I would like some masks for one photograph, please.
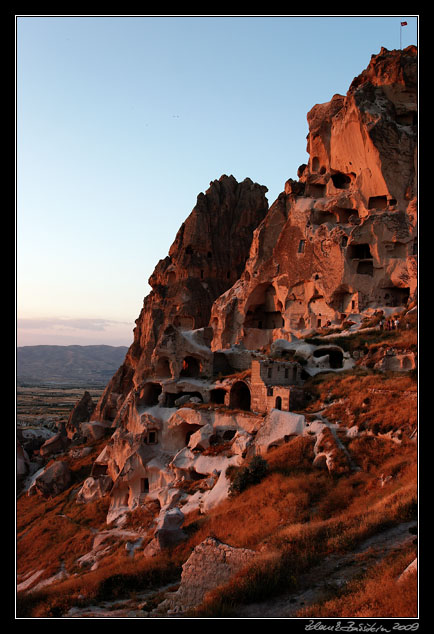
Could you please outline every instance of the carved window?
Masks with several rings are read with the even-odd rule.
[[[147,493],[149,490],[149,482],[148,478],[141,478],[141,493]]]
[[[157,444],[158,440],[158,435],[156,430],[150,430],[147,435],[146,439],[146,443],[149,444]]]

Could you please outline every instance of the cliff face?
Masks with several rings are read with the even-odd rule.
[[[250,256],[240,280],[214,303],[211,318],[214,335],[212,345],[214,351],[242,341],[247,348],[258,349],[279,338],[288,339],[291,334],[342,320],[370,308],[404,305],[415,296],[417,281],[416,244],[417,52],[413,46],[401,51],[382,50],[379,55],[373,56],[367,69],[353,81],[346,96],[335,95],[329,103],[314,106],[308,114],[309,132],[307,139],[309,163],[298,168],[299,181],[289,180],[254,235]]]
[[[241,183],[226,175],[211,183],[205,194],[199,194],[195,208],[180,228],[167,257],[158,263],[149,281],[152,291],[146,298],[134,332],[134,340],[121,367],[109,383],[92,417],[113,421],[114,427],[129,416],[126,396],[139,395],[145,383],[156,376],[178,380],[183,375],[182,360],[199,347],[202,368],[187,368],[186,376],[211,376],[213,352],[241,344],[249,350],[261,350],[277,339],[289,339],[329,323],[334,325],[371,309],[404,306],[417,296],[417,250],[416,225],[417,203],[417,49],[412,46],[402,51],[382,50],[372,57],[367,69],[354,79],[346,95],[334,95],[329,103],[315,105],[308,114],[309,133],[307,138],[308,164],[299,167],[297,180],[290,179],[269,210],[265,196],[267,189],[247,179]]]
[[[242,273],[249,251],[254,231],[268,211],[267,188],[252,182],[248,177],[239,184],[234,177],[225,175],[210,183],[209,190],[198,195],[196,205],[179,230],[166,258],[160,260],[149,280],[152,291],[145,299],[134,333],[134,341],[128,351],[124,362],[108,385],[96,408],[93,419],[114,420],[125,398],[132,389],[138,389],[146,378],[153,374],[154,366],[153,352],[171,332],[197,330],[208,326],[212,305],[216,298],[232,286]],[[209,345],[209,334],[205,333],[205,344]],[[175,374],[179,374],[180,369],[175,367]]]

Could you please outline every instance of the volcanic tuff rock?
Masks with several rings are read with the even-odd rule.
[[[216,298],[234,284],[241,274],[248,256],[253,232],[268,211],[268,202],[265,196],[267,188],[252,182],[248,177],[239,184],[233,176],[223,175],[220,179],[211,182],[208,191],[198,194],[196,206],[180,228],[166,258],[160,260],[149,280],[152,291],[145,299],[134,333],[134,341],[128,351],[124,362],[110,382],[97,407],[93,417],[113,420],[126,395],[133,387],[137,388],[152,371],[151,364],[152,353],[168,327],[193,330],[208,326],[212,304]]]
[[[89,392],[85,391],[82,398],[77,402],[70,414],[66,426],[66,430],[71,438],[77,431],[79,429],[80,423],[89,421],[92,414],[95,408],[95,405]]]
[[[386,315],[402,310],[417,298],[416,168],[417,132],[417,50],[412,46],[402,51],[382,50],[371,58],[368,68],[355,78],[345,96],[335,94],[330,102],[314,106],[308,114],[309,132],[307,139],[308,164],[300,166],[297,181],[290,179],[269,210],[264,187],[246,179],[240,184],[231,175],[212,182],[181,227],[167,257],[158,263],[149,281],[153,290],[145,299],[125,361],[106,388],[91,418],[116,429],[94,465],[91,477],[110,477],[113,483],[108,523],[150,500],[157,500],[162,508],[182,505],[185,512],[210,509],[227,496],[230,483],[224,473],[228,466],[239,466],[248,454],[266,453],[271,446],[289,441],[292,436],[311,432],[318,436],[315,465],[341,472],[352,468],[336,437],[311,426],[307,432],[304,418],[290,414],[304,377],[328,368],[337,371],[352,368],[356,359],[337,345],[312,345],[301,338],[326,325],[339,329],[345,322],[359,325],[379,309]],[[410,359],[401,355],[398,367],[404,371],[414,366]],[[191,496],[192,482],[202,483]],[[389,368],[390,358],[382,366]]]
[[[335,95],[329,103],[314,106],[307,116],[309,127],[307,142],[310,163],[299,168],[300,182],[289,181],[254,234],[250,256],[239,280],[214,303],[210,322],[214,332],[212,348],[217,350],[242,341],[247,348],[261,348],[278,338],[289,339],[290,334],[340,321],[352,313],[359,313],[368,308],[404,305],[416,295],[417,273],[416,205],[417,95],[417,50],[412,46],[402,51],[382,51],[373,57],[367,70],[354,80],[346,96]]]
[[[181,612],[194,607],[201,603],[206,593],[227,582],[232,576],[252,562],[256,555],[255,551],[242,548],[235,548],[223,543],[212,537],[209,537],[196,546],[188,560],[184,563],[180,586],[176,592],[169,594],[163,603],[159,605],[155,612],[171,610],[173,612]]]

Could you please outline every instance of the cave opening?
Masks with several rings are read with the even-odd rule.
[[[331,175],[331,179],[335,188],[340,189],[347,189],[349,186],[351,182],[351,178],[347,175],[343,173],[339,172],[337,172]]]
[[[248,304],[249,307],[246,314],[246,318],[244,324],[245,328],[271,329],[282,328],[284,325],[284,320],[282,316],[280,302],[276,302],[276,291],[272,285],[257,287],[250,297]]]
[[[200,399],[201,402],[203,402],[203,398],[201,392],[187,392],[181,391],[176,393],[170,392],[165,392],[165,407],[171,408],[172,407],[177,407],[176,401],[182,397],[187,396],[190,398],[194,397]],[[185,401],[188,403],[188,400]]]
[[[369,198],[368,205],[368,209],[372,210],[373,209],[377,209],[381,210],[387,208],[387,196],[374,196]]]
[[[158,360],[155,371],[157,376],[163,378],[170,378],[172,375],[169,361],[166,357],[162,357]]]
[[[350,259],[358,259],[363,260],[368,259],[372,259],[373,257],[371,253],[370,246],[368,243],[363,243],[357,244],[351,243],[347,249],[347,254]]]
[[[137,404],[139,406],[153,406],[158,405],[159,401],[159,397],[162,391],[162,386],[158,383],[146,383],[140,392]]]
[[[221,388],[216,388],[210,391],[210,401],[215,404],[224,404],[225,400],[226,390],[225,390]]]
[[[360,261],[357,265],[357,274],[373,276],[373,262],[371,261]]]
[[[232,387],[230,393],[230,407],[236,409],[241,409],[246,411],[250,411],[251,397],[250,390],[246,384],[242,381],[237,381]]]
[[[186,356],[182,363],[182,368],[180,374],[181,377],[187,377],[194,378],[199,376],[202,370],[200,361],[192,356]]]
[[[319,348],[314,351],[313,356],[316,358],[322,357],[328,355],[329,357],[329,364],[330,368],[335,369],[341,369],[343,366],[343,352],[338,348]]]

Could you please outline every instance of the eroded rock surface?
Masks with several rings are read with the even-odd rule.
[[[235,548],[223,543],[212,537],[208,537],[195,548],[189,558],[184,564],[181,579],[181,585],[175,593],[171,593],[157,608],[157,613],[166,612],[182,612],[201,604],[207,592],[229,581],[231,577],[249,564],[256,556],[255,551],[242,548]]]
[[[231,175],[212,181],[180,228],[166,258],[159,261],[149,281],[152,290],[144,302],[125,361],[112,378],[88,421],[79,422],[81,434],[114,429],[110,439],[92,467],[92,478],[78,499],[96,499],[106,494],[104,483],[111,482],[108,521],[124,521],[127,514],[152,500],[162,509],[174,508],[205,513],[227,497],[230,483],[225,473],[228,467],[239,467],[244,460],[307,433],[316,436],[314,465],[337,474],[353,468],[337,435],[324,423],[307,427],[303,412],[305,379],[323,371],[346,371],[358,364],[382,370],[410,371],[418,363],[413,351],[374,351],[363,359],[340,346],[333,330],[353,333],[378,314],[388,317],[415,305],[417,297],[417,159],[417,50],[413,46],[401,51],[381,50],[350,86],[346,95],[335,95],[326,103],[315,105],[308,114],[309,133],[307,139],[308,163],[299,167],[297,179],[288,179],[276,201],[269,208],[265,188],[247,179],[240,183]],[[322,345],[303,338],[327,326],[329,339]]]

